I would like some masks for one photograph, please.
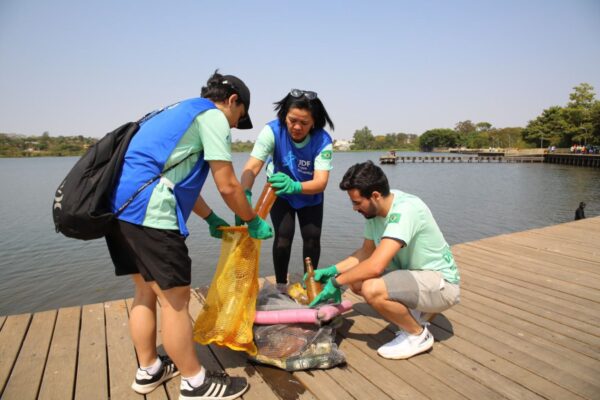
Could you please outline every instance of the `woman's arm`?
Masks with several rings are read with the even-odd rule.
[[[301,182],[302,188],[302,194],[316,194],[324,192],[328,183],[329,174],[329,170],[315,170],[313,176],[313,180]]]
[[[260,172],[265,162],[252,156],[250,156],[242,172],[241,181],[242,188],[251,190],[253,186],[256,177]]]

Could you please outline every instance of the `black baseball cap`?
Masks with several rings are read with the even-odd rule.
[[[251,129],[253,126],[249,115],[250,99],[250,92],[248,88],[242,80],[232,75],[223,76],[222,84],[228,85],[232,87],[234,91],[238,94],[240,100],[245,107],[246,111],[245,116],[241,118],[238,122],[237,127],[239,129]]]

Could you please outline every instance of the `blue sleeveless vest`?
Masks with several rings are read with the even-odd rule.
[[[125,155],[124,163],[113,194],[112,205],[114,212],[132,196],[143,184],[162,172],[166,162],[181,138],[199,114],[209,109],[217,108],[212,101],[202,98],[192,98],[167,107],[162,111],[144,122],[131,141]],[[186,226],[186,222],[191,212],[209,171],[209,166],[200,152],[196,163],[186,178],[175,185],[173,192],[177,203],[176,210],[180,232],[186,237],[189,233]],[[117,218],[134,224],[141,225],[145,219],[146,211],[151,195],[159,181],[158,179],[142,191]]]
[[[278,119],[268,123],[274,133],[275,141],[273,162],[274,166],[274,173],[279,172],[283,172],[294,179],[301,182],[313,180],[314,174],[314,158],[328,145],[332,143],[330,135],[323,129],[316,131],[310,133],[310,139],[307,145],[300,149],[295,146],[288,132],[287,126],[281,125]],[[280,196],[288,201],[291,206],[295,209],[299,209],[308,206],[313,206],[323,202],[323,193],[319,193],[312,195],[299,194],[293,195],[284,195]]]

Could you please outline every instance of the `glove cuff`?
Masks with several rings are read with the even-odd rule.
[[[211,213],[205,218],[204,219],[207,223],[211,224],[214,220],[216,218],[217,218],[216,214],[211,209]]]
[[[334,277],[331,277],[330,281],[333,287],[337,289],[340,289],[341,285],[337,282],[335,275]]]
[[[293,181],[293,190],[294,194],[301,194],[302,190],[302,186],[301,182],[297,181]]]

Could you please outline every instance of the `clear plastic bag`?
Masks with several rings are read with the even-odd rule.
[[[344,355],[338,348],[334,341],[335,335],[334,322],[325,325],[299,324],[253,325],[254,339],[258,353],[250,358],[256,362],[274,366],[289,371],[293,371],[309,369],[326,369],[344,363],[345,359]],[[293,309],[302,309],[307,307],[297,303],[287,295],[282,294],[272,285],[266,282],[263,288],[258,294],[257,309],[267,311]]]

